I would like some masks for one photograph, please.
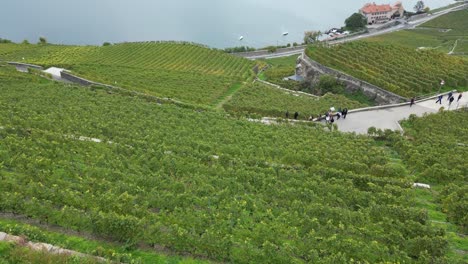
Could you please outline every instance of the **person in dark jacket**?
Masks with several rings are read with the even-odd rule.
[[[410,107],[412,107],[412,106],[415,102],[415,98],[413,97],[412,96],[410,103]]]
[[[297,113],[296,111],[294,114],[294,118],[296,121],[299,115],[298,111]]]
[[[441,105],[442,103],[443,95],[439,95],[437,100],[436,103],[437,105],[438,101]]]
[[[458,97],[457,102],[459,102],[462,97],[462,93],[460,93]]]
[[[450,101],[450,99],[453,95],[453,93],[451,92],[449,92],[447,101]]]
[[[346,108],[345,107],[342,111],[343,116],[343,120],[344,118],[345,120],[348,113],[348,109]]]
[[[288,118],[289,120],[289,112],[287,110],[285,114],[287,120]]]

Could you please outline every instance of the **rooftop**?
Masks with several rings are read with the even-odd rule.
[[[380,5],[378,5],[374,3],[366,3],[362,9],[361,7],[361,12],[366,13],[387,12],[393,11],[392,10],[392,6],[388,4]]]

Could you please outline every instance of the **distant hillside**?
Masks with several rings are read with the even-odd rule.
[[[315,46],[309,47],[307,51],[307,55],[318,62],[325,65],[339,70],[402,96],[409,97],[433,93],[438,91],[440,80],[445,80],[446,84],[446,89],[453,88],[467,89],[468,85],[468,65],[467,61],[453,56],[449,56],[435,51],[417,50],[401,46],[370,42],[360,41],[338,45],[333,47]]]
[[[78,75],[92,80],[109,84],[115,84],[121,87],[163,97],[169,97],[191,103],[211,105],[225,94],[231,87],[253,76],[253,69],[255,62],[229,55],[222,52],[187,43],[162,43],[147,42],[143,43],[125,43],[102,47],[89,46],[36,45],[0,44],[0,59],[26,62],[41,65],[46,67],[53,66],[66,68]]]

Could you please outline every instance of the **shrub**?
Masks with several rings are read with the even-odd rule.
[[[39,40],[38,44],[40,44],[44,45],[48,43],[46,38],[44,37],[40,37]]]
[[[273,53],[277,51],[277,47],[275,46],[268,46],[266,49],[269,51],[267,52]]]

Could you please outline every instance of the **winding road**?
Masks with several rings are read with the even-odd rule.
[[[387,29],[381,30],[374,32],[367,33],[328,42],[330,45],[334,45],[346,42],[354,41],[362,39],[376,36],[389,33],[406,29],[413,29],[420,25],[436,18],[443,15],[466,8],[468,8],[468,4],[466,2],[465,4],[446,9],[441,11],[413,21],[400,20],[401,24],[391,27]],[[233,53],[233,55],[242,57],[253,60],[258,59],[269,59],[274,58],[285,57],[300,54],[305,50],[306,46],[299,46],[295,47],[278,49],[277,52],[271,53],[265,50],[261,50],[252,52]]]

